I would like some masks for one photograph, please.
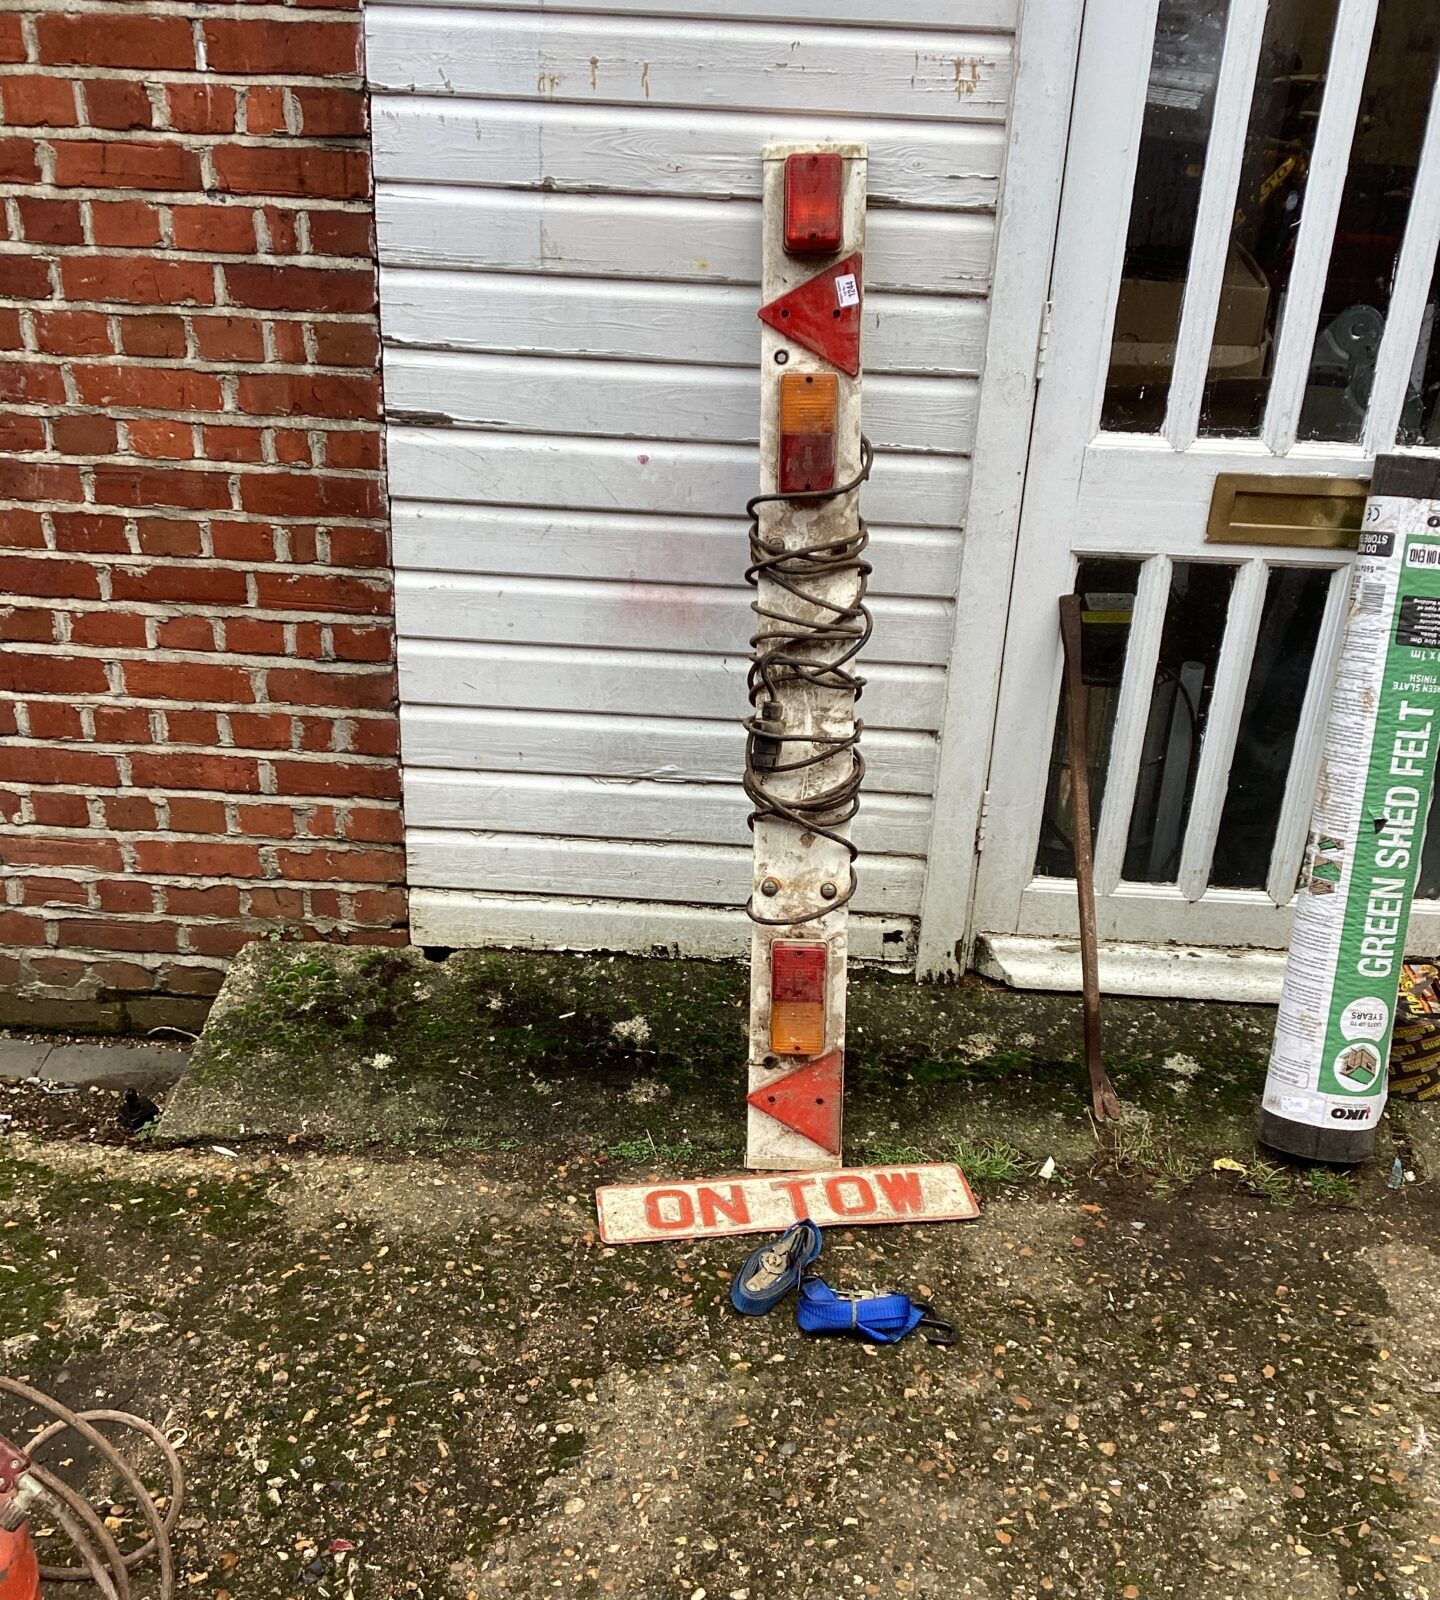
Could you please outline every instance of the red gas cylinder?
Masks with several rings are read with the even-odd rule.
[[[0,1526],[0,1600],[39,1600],[40,1593],[38,1564],[34,1548],[26,1525],[22,1524],[17,1532],[9,1532]]]

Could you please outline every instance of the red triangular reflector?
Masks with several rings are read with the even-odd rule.
[[[855,252],[759,309],[759,318],[794,342],[815,353],[852,377],[859,376],[862,281],[862,256]]]
[[[748,1103],[833,1154],[839,1154],[843,1079],[843,1052],[835,1051],[816,1059],[748,1094]]]

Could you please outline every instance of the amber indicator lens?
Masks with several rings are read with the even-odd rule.
[[[838,401],[838,379],[834,374],[793,372],[782,376],[780,386],[780,426],[782,434],[805,435],[834,435]]]
[[[834,373],[786,373],[780,380],[779,416],[780,430],[779,491],[790,493],[833,489],[835,482],[835,435],[838,400],[838,378]]]
[[[771,945],[771,1051],[778,1055],[813,1057],[822,1054],[825,1048],[825,1021],[827,946],[822,942],[777,941]]]
[[[784,198],[785,250],[792,255],[815,255],[832,253],[841,247],[844,164],[841,155],[833,152],[788,155],[785,164],[785,193]]]

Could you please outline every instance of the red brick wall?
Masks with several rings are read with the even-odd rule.
[[[239,945],[269,929],[390,944],[405,940],[387,536],[381,450],[370,178],[358,0],[191,4],[183,0],[34,1],[0,19],[0,516],[0,851],[6,863],[0,922],[0,1021],[118,1026],[198,1011]]]

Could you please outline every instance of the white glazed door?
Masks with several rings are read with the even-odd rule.
[[[1344,550],[1206,541],[1216,474],[1367,477],[1376,452],[1440,441],[1436,261],[1440,221],[1440,118],[1432,113],[1440,7],[1375,0],[1091,0],[1086,13],[1001,688],[975,909],[982,967],[1024,984],[1027,947],[1056,978],[1055,951],[1076,929],[1066,748],[1055,736],[1060,666],[1057,597],[1074,588],[1084,596],[1098,908],[1105,987],[1157,992],[1269,993],[1278,957],[1249,962],[1250,986],[1217,982],[1218,960],[1182,962],[1179,950],[1282,950],[1313,796],[1326,700],[1346,604],[1350,558]],[[1413,944],[1440,943],[1440,906],[1417,908]],[[1437,893],[1435,838],[1421,892]]]

